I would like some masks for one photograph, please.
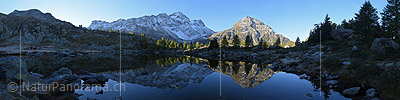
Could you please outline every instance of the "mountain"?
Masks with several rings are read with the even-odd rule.
[[[120,19],[116,21],[110,22],[103,21],[99,20],[94,20],[88,28],[93,29],[99,29],[108,30],[112,29],[114,30],[133,31],[136,33],[143,33],[156,39],[160,39],[163,37],[177,41],[189,41],[204,40],[208,38],[212,34],[216,32],[206,27],[201,20],[191,20],[181,12],[175,12],[175,13],[168,15],[166,13],[162,13],[157,15],[145,16],[137,18],[125,19]]]
[[[57,21],[59,20],[55,18],[49,13],[42,13],[40,10],[36,9],[28,9],[30,10],[22,11],[15,10],[8,15],[10,16],[16,16],[29,17],[33,17],[37,19],[46,20],[52,20]]]
[[[209,39],[213,39],[216,38],[219,40],[221,40],[221,38],[226,36],[229,42],[231,42],[232,41],[234,36],[237,35],[238,35],[240,40],[243,41],[244,41],[246,36],[248,35],[251,37],[253,45],[258,45],[260,40],[262,39],[265,42],[269,43],[270,45],[274,44],[277,40],[278,39],[280,39],[281,43],[283,44],[291,47],[294,46],[294,42],[285,37],[281,34],[279,34],[274,31],[273,31],[271,27],[256,19],[248,16],[246,16],[240,20],[231,28],[214,34],[209,37]]]
[[[119,46],[120,37],[118,33],[103,31],[89,30],[81,27],[77,27],[70,23],[65,21],[62,21],[54,17],[49,13],[42,13],[40,10],[34,9],[19,11],[15,10],[7,15],[0,13],[0,46],[4,46],[18,45],[21,41],[22,45],[41,47],[50,46],[57,48],[84,49],[100,50],[104,51],[115,50],[114,48]],[[137,49],[135,50],[142,49],[148,46],[143,43],[155,43],[154,39],[144,38],[138,35],[124,34],[122,36],[122,45],[124,48]]]

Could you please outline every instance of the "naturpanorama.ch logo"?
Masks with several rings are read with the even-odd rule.
[[[71,84],[64,84],[56,82],[51,83],[51,84],[46,83],[42,83],[36,82],[38,83],[22,82],[21,85],[19,85],[15,82],[10,82],[7,87],[10,92],[25,91],[66,91],[64,92],[69,91],[125,91],[125,84],[121,83],[122,84],[114,84],[111,86],[110,86],[107,84],[86,84],[80,83],[82,84],[77,83]]]

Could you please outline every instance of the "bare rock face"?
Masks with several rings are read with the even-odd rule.
[[[271,45],[275,43],[279,38],[280,40],[282,45],[293,47],[296,44],[292,41],[291,41],[287,38],[281,34],[276,33],[270,26],[266,25],[258,19],[247,16],[240,20],[231,28],[214,34],[209,37],[209,39],[212,39],[217,38],[218,40],[222,40],[222,38],[226,37],[228,41],[232,41],[235,35],[239,36],[239,40],[244,41],[246,37],[246,36],[250,36],[252,44],[254,45],[258,45],[260,40],[262,40],[267,43]]]
[[[333,29],[330,34],[331,35],[333,39],[337,40],[341,40],[351,38],[351,37],[353,34],[354,30],[350,29],[338,28],[340,29]]]
[[[28,17],[32,17],[43,20],[57,20],[57,19],[53,17],[50,13],[43,13],[39,10],[35,9],[29,9],[31,10],[21,11],[15,10],[11,13],[8,15],[13,16],[17,16]]]
[[[391,48],[398,49],[400,48],[399,44],[398,44],[391,39],[387,38],[376,38],[373,42],[370,49],[376,51],[383,53],[384,52],[384,48],[388,47]]]

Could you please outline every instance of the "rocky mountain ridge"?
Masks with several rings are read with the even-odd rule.
[[[50,13],[43,13],[36,9],[31,9],[20,11],[16,10],[7,15],[7,14],[0,14],[0,41],[2,46],[8,46],[16,45],[20,43],[25,46],[22,47],[31,46],[36,46],[39,50],[41,46],[42,47],[50,46],[60,49],[64,48],[75,49],[86,49],[106,51],[112,51],[117,46],[119,46],[120,34],[112,32],[91,30],[75,26],[71,23],[54,18]],[[123,34],[121,39],[123,40],[122,46],[129,48],[139,50],[141,50],[145,47],[139,46],[145,43],[152,43],[156,42],[148,38],[144,38],[139,36],[140,35]]]
[[[111,30],[111,29],[116,30],[128,31],[138,33],[144,33],[145,35],[153,37],[155,39],[160,39],[163,37],[177,41],[187,41],[204,40],[212,34],[216,32],[206,27],[202,21],[203,20],[191,20],[185,15],[181,12],[176,12],[169,15],[162,13],[157,15],[145,16],[137,18],[124,19],[120,19],[116,21],[110,22],[103,21],[99,20],[94,20],[88,28],[92,29],[96,29]]]

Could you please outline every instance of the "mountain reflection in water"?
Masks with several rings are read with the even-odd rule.
[[[109,86],[119,84],[120,78],[122,83],[126,85],[126,91],[122,91],[122,99],[138,99],[161,100],[214,99],[260,99],[264,100],[269,99],[317,99],[319,100],[328,98],[331,99],[347,99],[336,92],[328,90],[327,96],[319,96],[318,87],[309,81],[300,79],[297,75],[283,72],[275,71],[268,68],[269,64],[258,64],[243,62],[216,61],[186,56],[184,57],[168,57],[155,59],[154,57],[137,58],[133,56],[122,56],[122,72],[119,71],[119,57],[116,55],[89,55],[80,57],[66,58],[36,57],[25,57],[23,58],[27,63],[29,71],[42,74],[46,76],[63,67],[71,69],[74,74],[78,74],[79,70],[84,70],[102,75],[111,80],[105,83]],[[74,91],[78,94],[83,94],[78,99],[86,99],[90,98],[101,99],[114,99],[120,97],[120,92],[114,91]],[[313,94],[313,97],[306,97],[307,93]]]
[[[239,85],[243,88],[246,89],[254,87],[262,83],[272,77],[276,72],[270,69],[265,67],[265,64],[256,64],[241,62],[233,62],[223,61],[222,64],[218,61],[210,61],[203,59],[199,58],[185,57],[165,57],[167,58],[156,59],[156,64],[160,67],[143,67],[138,69],[124,70],[121,78],[122,82],[126,82],[146,86],[156,87],[162,89],[168,88],[175,89],[182,89],[190,83],[200,83],[203,79],[209,75],[214,72],[219,72],[229,76]],[[117,72],[104,72],[103,75],[110,79],[115,80],[120,80],[120,74]],[[213,65],[222,65],[222,67],[216,66]]]

